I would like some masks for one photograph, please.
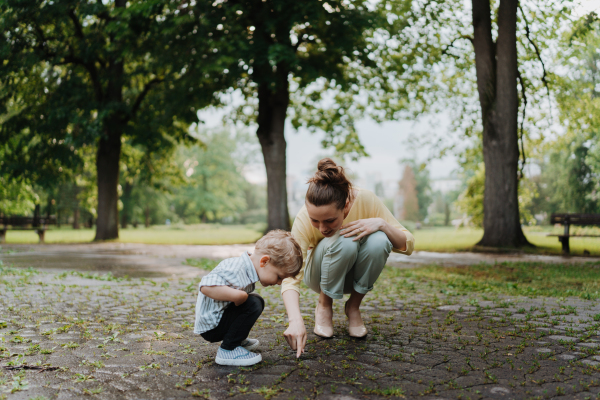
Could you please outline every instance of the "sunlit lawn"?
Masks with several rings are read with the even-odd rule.
[[[174,227],[158,226],[147,228],[128,228],[119,230],[119,242],[130,243],[163,244],[190,244],[213,245],[248,243],[253,243],[261,237],[261,231],[257,226],[202,224],[182,227]],[[62,228],[60,229],[51,229],[46,232],[45,243],[68,243],[89,242],[93,240],[95,235],[95,229],[81,229],[77,230]],[[32,231],[13,231],[9,230],[6,235],[6,243],[38,243],[38,235]]]
[[[133,228],[121,229],[119,242],[157,244],[199,244],[203,245],[222,244],[252,243],[261,237],[262,226],[254,225],[235,225],[199,224],[186,226],[155,226],[148,228]],[[482,229],[466,228],[457,229],[450,227],[437,227],[435,228],[425,228],[413,231],[416,242],[416,250],[421,251],[449,252],[464,251],[475,251],[482,250],[473,246],[481,239],[483,233]],[[93,240],[96,231],[89,229],[75,230],[68,228],[51,229],[46,232],[46,243],[66,243],[89,242]],[[525,233],[530,242],[539,247],[532,249],[526,249],[527,252],[540,253],[560,254],[562,250],[557,238],[546,236],[548,231],[539,232],[526,229]],[[600,238],[571,238],[571,255],[582,255],[585,249],[592,255],[600,256]],[[32,231],[7,231],[7,243],[38,243],[37,234]]]
[[[600,270],[594,264],[590,263],[579,265],[567,265],[539,262],[506,262],[493,265],[488,264],[454,267],[428,266],[410,269],[386,268],[384,274],[386,284],[420,292],[434,290],[449,295],[468,295],[475,292],[481,293],[532,296],[549,296],[556,297],[577,296],[587,299],[600,299]]]
[[[452,227],[437,227],[435,228],[424,228],[413,232],[416,244],[416,250],[426,251],[447,252],[477,250],[474,246],[481,238],[483,234],[483,229],[464,228],[456,229]],[[541,232],[537,231],[531,231],[525,227],[525,234],[529,241],[537,247],[532,249],[526,249],[527,252],[542,253],[561,254],[561,245],[555,236],[551,237],[547,236],[549,229]],[[600,256],[600,237],[596,238],[570,238],[571,255],[583,255],[584,250],[590,251],[590,255]]]

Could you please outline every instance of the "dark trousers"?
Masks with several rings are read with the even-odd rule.
[[[201,334],[204,339],[210,342],[217,342],[222,341],[221,347],[226,350],[233,350],[241,344],[248,336],[252,328],[264,309],[264,301],[262,297],[254,293],[250,293],[247,300],[242,304],[236,307],[233,303],[225,309],[224,313],[217,327]]]

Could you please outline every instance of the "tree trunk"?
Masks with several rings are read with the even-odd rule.
[[[107,113],[103,121],[103,135],[99,138],[96,162],[97,172],[98,204],[95,241],[104,240],[118,239],[118,197],[119,165],[122,145],[121,140],[124,122],[124,116],[117,105],[123,105],[123,84],[124,66],[121,54],[115,54],[109,60],[106,71],[109,78],[105,93],[101,96]],[[124,8],[127,0],[116,0],[114,5],[118,8]],[[110,34],[110,41],[116,41],[114,34]]]
[[[99,144],[96,163],[97,169],[98,203],[98,214],[96,226],[96,235],[95,240],[109,240],[118,238],[118,192],[119,164],[121,149],[121,134],[113,131],[100,139]]]
[[[36,204],[34,210],[34,215],[33,220],[32,227],[39,227],[40,225],[40,217],[41,213],[40,206],[39,204]]]
[[[449,226],[450,224],[450,207],[448,203],[446,202],[444,202],[444,215],[445,217],[444,222],[444,226]]]
[[[96,235],[95,240],[109,240],[118,238],[118,198],[119,166],[121,151],[121,140],[123,128],[121,115],[114,110],[104,121],[104,134],[99,140],[96,163],[97,169],[98,203],[98,215],[96,225]],[[107,87],[107,100],[113,104],[122,102],[123,61],[112,61],[109,67],[110,77]]]
[[[79,204],[76,204],[75,209],[74,207],[73,224],[73,229],[79,229],[80,227],[79,223],[80,215],[80,211]]]
[[[150,227],[150,211],[148,206],[145,207],[145,213],[144,211],[145,217],[145,227],[148,228]]]
[[[127,228],[128,224],[127,220],[128,218],[127,212],[124,208],[122,211],[121,209],[121,229],[123,229]]]
[[[259,86],[258,93],[259,102],[257,135],[260,142],[265,164],[267,176],[268,222],[267,231],[277,229],[290,230],[290,225],[287,201],[286,172],[286,143],[284,135],[284,128],[287,110],[289,103],[289,92],[287,78],[287,74],[283,74],[285,81],[280,83],[279,88],[273,92],[266,83]]]
[[[521,229],[518,204],[518,110],[516,27],[518,0],[501,0],[499,8],[498,23],[498,39],[495,45],[492,38],[490,0],[472,0],[473,8],[474,45],[479,99],[482,112],[483,134],[483,151],[485,168],[484,215],[484,236],[478,244],[482,246],[495,247],[517,247],[529,244]]]
[[[123,194],[121,198],[122,199],[123,207],[121,211],[121,228],[123,229],[127,228],[129,219],[131,214],[131,195],[133,187],[132,183],[126,182],[123,189]]]

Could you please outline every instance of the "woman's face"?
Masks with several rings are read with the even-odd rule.
[[[316,206],[306,201],[306,205],[308,213],[312,226],[319,230],[324,237],[331,237],[339,230],[342,225],[344,220],[348,213],[348,208],[349,202],[346,202],[346,206],[342,209],[338,209],[334,203],[328,205]]]

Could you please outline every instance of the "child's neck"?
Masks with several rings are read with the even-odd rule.
[[[253,253],[247,252],[252,263],[257,273],[258,274],[260,266],[260,257],[261,257],[256,251]]]

